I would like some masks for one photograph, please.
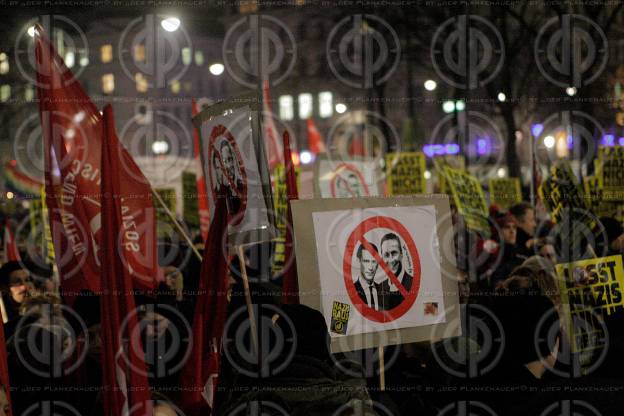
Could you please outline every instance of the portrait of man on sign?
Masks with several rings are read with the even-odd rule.
[[[387,298],[390,292],[390,286],[387,278],[378,284],[375,279],[379,266],[373,255],[364,246],[360,244],[357,250],[356,256],[359,262],[360,268],[360,273],[358,278],[354,285],[359,296],[363,303],[373,310],[383,311],[389,309],[389,303]],[[377,246],[371,243],[370,245],[375,252],[378,252]]]
[[[217,142],[215,151],[212,158],[212,169],[214,177],[214,187],[217,195],[221,191],[225,196],[228,213],[233,216],[241,211],[244,188],[243,180],[241,176],[239,163],[234,149],[227,139]]]
[[[413,276],[408,273],[403,264],[404,255],[401,241],[398,235],[394,233],[387,233],[382,237],[380,245],[382,258],[407,292],[411,289],[413,278]],[[404,299],[398,288],[391,284],[388,300],[388,309],[391,309],[399,305]]]
[[[336,179],[336,197],[359,197],[366,196],[359,179],[355,173],[351,172],[346,175],[346,177],[338,175]]]

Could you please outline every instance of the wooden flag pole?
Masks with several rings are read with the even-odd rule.
[[[244,245],[237,245],[237,254],[239,259],[240,269],[242,277],[244,289],[245,298],[249,317],[250,321],[250,327],[252,343],[253,347],[260,358],[257,334],[257,329],[256,324],[250,292],[249,283],[248,277],[246,269],[244,253]]]
[[[152,188],[152,193],[158,201],[161,206],[165,211],[174,224],[178,232],[183,238],[187,243],[193,251],[200,262],[203,260],[202,256],[194,245],[190,237],[186,233],[173,214],[169,209],[162,199],[162,197]]]
[[[380,391],[385,391],[385,366],[384,347],[379,345],[378,349],[379,361],[379,365],[380,387]]]

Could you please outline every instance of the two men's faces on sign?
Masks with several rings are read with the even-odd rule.
[[[359,275],[354,284],[361,301],[370,308],[380,311],[392,310],[400,304],[405,299],[395,284],[380,266],[376,257],[370,250],[374,251],[378,254],[394,276],[407,292],[411,289],[413,276],[411,259],[400,237],[396,233],[388,232],[383,236],[379,242],[369,242],[367,247],[361,244],[357,247],[356,257],[359,263]]]

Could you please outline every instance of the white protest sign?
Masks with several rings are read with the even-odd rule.
[[[377,165],[374,160],[330,160],[324,157],[318,157],[316,164],[315,174],[316,180],[316,196],[323,198],[355,198],[381,195],[378,182],[379,178]]]
[[[436,195],[432,197],[386,198],[366,198],[355,200],[316,200],[293,203],[299,282],[302,303],[321,311],[326,321],[331,339],[332,352],[374,347],[396,343],[421,341],[431,339],[432,328],[449,325],[450,331],[435,331],[450,336],[457,335],[457,282],[452,279],[452,259],[448,258],[452,237],[448,197]],[[445,257],[441,257],[441,246],[445,246]]]

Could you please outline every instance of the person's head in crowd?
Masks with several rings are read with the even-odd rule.
[[[494,220],[500,231],[500,241],[510,245],[515,245],[517,236],[517,228],[516,223],[514,219],[511,214],[503,212],[497,212],[494,216]]]
[[[617,220],[613,218],[607,217],[600,218],[600,222],[604,228],[604,234],[605,232],[607,250],[609,254],[624,254],[624,228],[621,223]]]
[[[540,256],[532,256],[525,260],[513,273],[526,276],[532,280],[532,285],[538,287],[541,294],[549,298],[554,305],[559,307],[560,303],[560,298],[556,280],[557,280],[555,265],[552,261],[547,258]]]
[[[32,289],[33,285],[29,270],[24,267],[19,261],[11,261],[4,264],[0,269],[0,290],[5,294],[9,296],[12,301],[18,304],[23,303]]]
[[[57,295],[45,293],[28,297],[20,306],[20,316],[29,315],[38,317],[38,322],[42,324],[47,324],[52,322],[56,318],[60,318],[63,314],[61,304],[61,300]]]
[[[370,284],[373,282],[378,268],[378,264],[374,257],[372,253],[365,249],[363,245],[359,245],[356,255],[360,263],[360,269],[362,278],[366,280]],[[375,244],[370,243],[370,245],[375,252],[379,252]]]
[[[513,217],[516,224],[517,228],[525,233],[530,236],[533,236],[535,233],[537,225],[536,219],[535,212],[532,206],[527,202],[521,202],[510,207],[509,212]]]
[[[546,258],[554,264],[558,264],[558,260],[556,250],[554,244],[550,239],[547,239],[538,244],[537,249],[537,255]]]

